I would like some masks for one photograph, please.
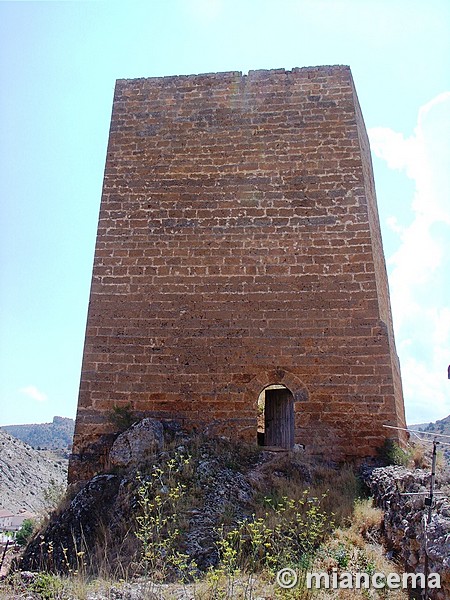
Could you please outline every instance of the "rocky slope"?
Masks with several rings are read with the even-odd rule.
[[[15,512],[24,509],[37,513],[45,509],[51,500],[50,496],[59,488],[65,486],[67,475],[67,460],[53,456],[48,452],[38,451],[0,429],[0,507]]]
[[[55,416],[52,423],[31,424],[3,426],[0,429],[21,440],[36,449],[61,450],[67,450],[71,448],[74,430],[74,420],[69,418]]]

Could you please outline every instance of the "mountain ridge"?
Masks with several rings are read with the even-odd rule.
[[[36,449],[47,450],[60,450],[70,452],[72,444],[75,423],[73,419],[66,417],[55,416],[51,423],[26,424],[1,426],[0,429]]]
[[[433,433],[437,433],[450,436],[450,414],[448,416],[442,419],[432,422],[418,424],[414,424],[409,426],[410,428],[417,429],[421,431]]]

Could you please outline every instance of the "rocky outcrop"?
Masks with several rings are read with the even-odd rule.
[[[427,523],[428,510],[425,503],[430,481],[430,473],[422,470],[412,471],[402,467],[392,466],[381,468],[377,468],[365,474],[365,478],[377,505],[384,510],[384,533],[388,544],[397,556],[401,558],[407,570],[414,572],[424,572],[425,553],[428,557],[429,573],[440,573],[442,590],[430,590],[430,599],[447,600],[450,596],[450,503],[447,497],[437,496],[433,507],[431,521]],[[437,490],[441,486],[437,483]]]
[[[26,570],[42,569],[66,573],[80,569],[80,564],[87,572],[97,573],[100,569],[98,553],[108,554],[108,568],[116,572],[139,572],[140,546],[136,538],[137,518],[142,512],[142,506],[139,502],[139,490],[142,485],[149,484],[153,487],[147,497],[149,502],[154,502],[156,494],[163,500],[174,492],[184,495],[180,507],[184,524],[178,547],[199,570],[204,571],[218,562],[218,553],[216,545],[218,523],[223,521],[225,514],[234,524],[251,514],[251,500],[255,490],[250,473],[251,467],[261,461],[261,453],[255,453],[247,461],[242,446],[235,447],[225,440],[188,436],[183,432],[151,419],[144,419],[119,436],[112,447],[109,461],[114,472],[96,476],[80,489],[62,512],[53,515],[48,525],[29,543],[19,567]],[[170,480],[176,473],[181,487],[171,488]],[[169,473],[168,480],[162,473]]]
[[[254,490],[249,481],[249,477],[222,464],[219,460],[206,455],[198,464],[197,473],[199,485],[205,489],[204,499],[202,508],[193,508],[189,515],[189,530],[186,535],[186,553],[195,558],[195,562],[201,570],[205,570],[216,565],[218,558],[218,553],[216,543],[216,527],[225,510],[232,511],[235,519],[248,516],[250,503]]]
[[[111,467],[130,468],[145,464],[149,459],[153,455],[161,449],[164,441],[163,426],[160,422],[154,419],[146,418],[134,424],[128,429],[117,437],[112,446],[109,456]]]
[[[111,513],[117,498],[122,477],[110,474],[96,476],[87,483],[69,504],[68,508],[58,515],[54,515],[42,535],[38,535],[30,542],[22,559],[21,570],[34,570],[42,568],[52,571],[66,572],[79,568],[80,562],[84,565],[86,560],[85,556],[89,548],[94,548],[103,527],[109,525]]]

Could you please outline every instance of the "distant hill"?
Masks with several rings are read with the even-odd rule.
[[[35,449],[57,450],[70,451],[72,444],[74,429],[74,419],[55,416],[52,423],[31,424],[2,426],[0,430],[5,431],[14,437],[24,442]]]
[[[450,435],[450,415],[443,419],[435,422],[420,424],[410,425],[411,428],[426,432],[442,434],[446,435]]]
[[[15,512],[24,509],[37,513],[48,507],[51,499],[59,489],[65,487],[67,474],[67,460],[53,455],[49,452],[37,451],[4,431],[0,430],[0,507]]]
[[[435,434],[446,435],[450,436],[450,415],[443,419],[435,422],[420,424],[411,425],[410,428],[428,433]],[[450,446],[442,446],[442,450],[444,455],[446,456],[450,465]],[[442,439],[446,443],[450,443],[450,438],[448,439]],[[428,439],[434,439],[430,436],[426,436]],[[440,439],[437,437],[438,441]]]

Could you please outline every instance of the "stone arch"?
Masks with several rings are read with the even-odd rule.
[[[256,407],[260,393],[266,388],[271,385],[284,385],[292,394],[295,402],[306,402],[309,398],[309,392],[306,386],[300,378],[286,369],[277,367],[275,369],[262,372],[252,379],[246,384],[245,399],[249,404]]]

